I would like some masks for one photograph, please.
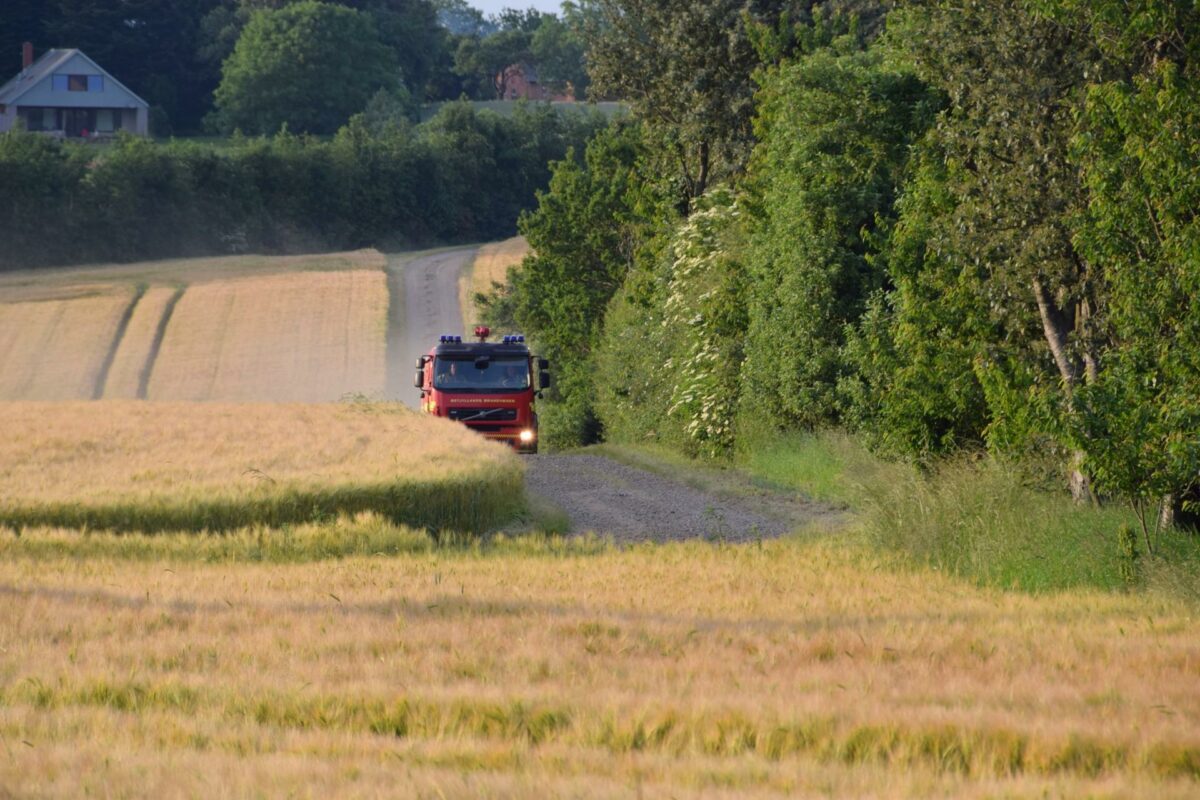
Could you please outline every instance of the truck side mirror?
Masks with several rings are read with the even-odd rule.
[[[544,358],[539,358],[538,361],[539,369],[543,371],[548,370],[550,366],[548,359]]]
[[[551,387],[552,382],[550,373],[546,371],[541,371],[539,377],[539,383],[540,389],[547,389]]]
[[[427,356],[421,356],[416,359],[415,368],[419,370],[423,369],[426,362]]]
[[[423,370],[420,370],[415,373],[414,380],[414,386],[417,388],[423,388],[424,378],[424,374]]]

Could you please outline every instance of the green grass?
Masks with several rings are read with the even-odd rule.
[[[781,486],[800,491],[816,500],[852,506],[861,499],[863,487],[884,484],[910,474],[911,470],[904,465],[888,463],[872,455],[848,435],[836,432],[816,434],[794,432],[758,437],[740,447],[735,463],[752,475]]]
[[[1065,494],[1046,493],[1023,484],[1021,473],[993,460],[950,459],[926,473],[909,465],[881,460],[844,433],[829,432],[817,434],[787,434],[760,440],[739,453],[738,463],[754,476],[804,492],[816,499],[846,504],[857,513],[857,532],[876,548],[904,554],[918,563],[989,586],[1033,592],[1096,588],[1112,591],[1148,587],[1200,601],[1200,538],[1188,531],[1164,532],[1157,557],[1141,553],[1132,567],[1132,580],[1123,574],[1118,532],[1123,525],[1136,524],[1131,511],[1116,502],[1099,508],[1077,505]]]

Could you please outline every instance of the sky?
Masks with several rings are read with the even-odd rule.
[[[524,9],[532,7],[542,11],[558,13],[562,0],[467,0],[471,5],[483,11],[485,15],[495,14],[505,8],[513,8]]]

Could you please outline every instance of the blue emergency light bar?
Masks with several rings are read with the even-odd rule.
[[[454,343],[462,343],[462,336],[446,335],[442,335],[439,340],[441,344]]]
[[[524,343],[525,339],[524,335],[508,335],[503,338],[503,344],[509,344]]]

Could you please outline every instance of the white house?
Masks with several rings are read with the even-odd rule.
[[[0,132],[11,130],[20,119],[26,130],[76,138],[112,135],[119,131],[145,136],[149,131],[149,105],[78,49],[51,49],[34,62],[32,45],[27,43],[23,47],[23,70],[0,88]]]

